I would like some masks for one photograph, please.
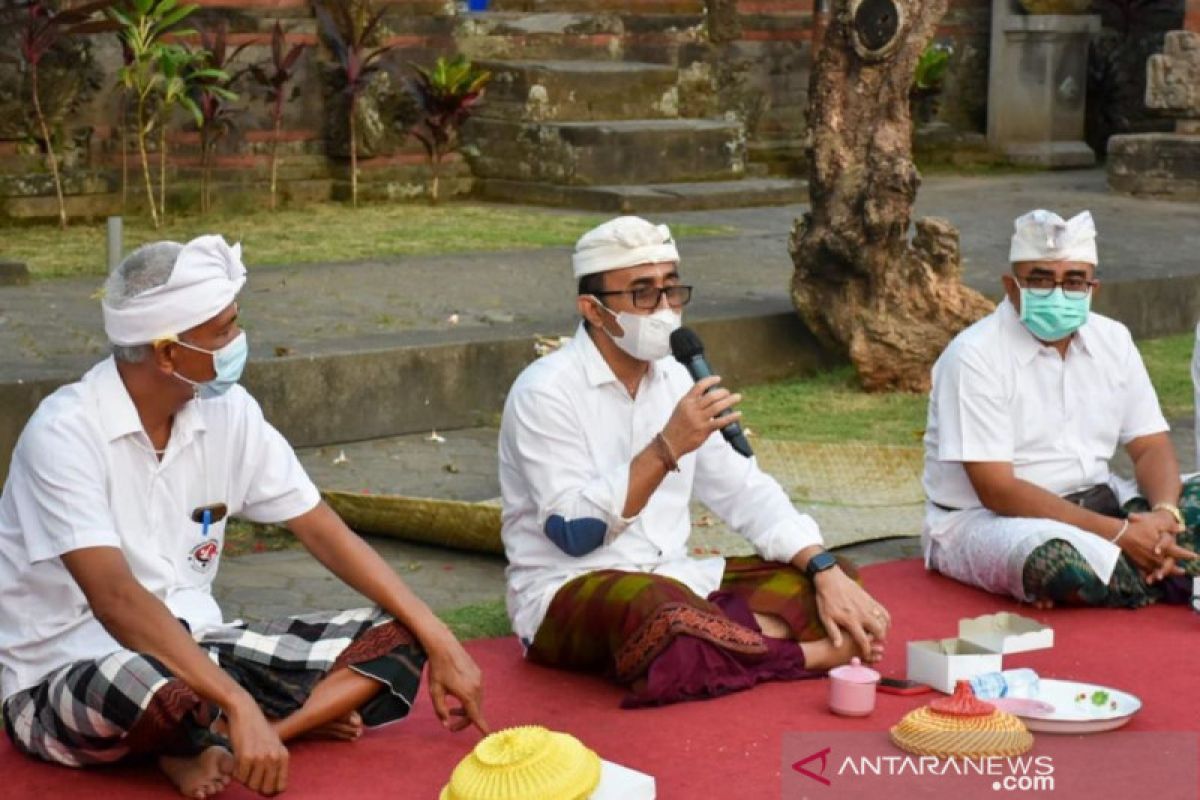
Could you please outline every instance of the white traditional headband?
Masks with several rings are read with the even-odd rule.
[[[135,346],[173,337],[213,318],[234,301],[246,280],[246,270],[241,258],[241,244],[230,246],[220,235],[205,235],[197,238],[186,244],[179,253],[167,282],[126,300],[118,307],[113,307],[106,298],[102,303],[105,332],[114,345]]]
[[[637,216],[621,216],[608,221],[585,233],[577,242],[572,259],[573,272],[576,280],[587,275],[615,270],[644,264],[666,262],[679,263],[679,254],[667,225],[655,225]]]
[[[1023,215],[1015,220],[1010,250],[1010,262],[1033,261],[1073,261],[1097,264],[1096,230],[1090,211],[1083,211],[1065,222],[1058,214],[1044,210],[1034,210]]]

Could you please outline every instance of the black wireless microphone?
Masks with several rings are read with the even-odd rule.
[[[704,347],[698,335],[688,327],[681,327],[673,332],[670,337],[670,345],[673,355],[688,371],[693,378],[697,382],[714,374],[704,355]],[[721,428],[721,434],[736,452],[748,458],[753,457],[753,451],[739,423],[734,422]],[[717,416],[721,417],[732,413],[728,407]]]

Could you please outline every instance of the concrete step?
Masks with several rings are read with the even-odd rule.
[[[491,179],[476,181],[476,193],[487,200],[545,205],[614,213],[654,213],[789,204],[807,201],[807,182],[775,178],[758,178],[728,181],[607,186],[565,186],[552,184]]]
[[[650,119],[597,122],[547,122],[525,123],[489,118],[472,119],[464,133],[469,144],[467,155],[476,177],[570,185],[621,185],[676,182],[734,180],[743,176],[745,161],[744,131],[740,122],[718,119]]]
[[[668,66],[635,62],[540,60],[536,61],[484,61],[479,64],[494,74],[487,91],[487,106],[480,111],[486,116],[514,120],[537,121],[557,120],[568,121],[654,119],[678,117],[677,70]]]
[[[619,12],[644,15],[667,14],[703,14],[705,10],[705,0],[491,0],[488,10],[497,11],[545,12]]]
[[[484,12],[462,15],[455,33],[460,52],[473,60],[516,59],[565,59],[618,60],[623,57],[623,36],[625,29],[621,17],[615,14],[565,13]]]
[[[748,143],[747,149],[749,162],[748,171],[754,167],[759,167],[766,170],[768,174],[778,176],[803,176],[807,170],[807,154],[803,139],[778,139],[776,140],[762,140]]]

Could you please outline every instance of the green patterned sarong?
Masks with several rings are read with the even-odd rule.
[[[1200,559],[1179,562],[1187,577],[1171,579],[1151,585],[1145,582],[1136,566],[1123,553],[1119,558],[1110,581],[1103,583],[1078,551],[1065,540],[1055,539],[1039,546],[1030,555],[1023,568],[1023,582],[1028,597],[1051,601],[1058,605],[1136,608],[1159,602],[1186,602],[1191,593],[1190,586],[1192,576],[1200,575]],[[1183,486],[1179,506],[1185,518],[1186,530],[1178,535],[1177,541],[1184,548],[1200,552],[1200,478],[1186,482]],[[1125,505],[1125,513],[1149,511],[1149,506],[1143,498],[1136,498]]]

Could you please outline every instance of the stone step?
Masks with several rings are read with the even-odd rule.
[[[618,14],[565,13],[484,12],[462,15],[455,36],[460,51],[473,60],[520,59],[561,59],[620,60],[624,54],[624,25]]]
[[[705,0],[490,0],[489,11],[547,12],[617,12],[644,15],[669,14],[705,14]]]
[[[498,119],[478,118],[469,122],[464,133],[469,145],[466,152],[476,177],[570,185],[618,185],[737,179],[743,176],[745,161],[744,131],[740,122],[721,119],[651,119],[598,122],[550,122],[524,123]]]
[[[539,61],[484,61],[479,64],[494,74],[487,91],[487,105],[481,109],[481,115],[512,120],[539,121],[557,120],[569,121],[651,119],[678,117],[677,71],[669,66],[632,62],[543,60]]]
[[[749,143],[747,148],[749,161],[748,172],[752,166],[763,167],[770,175],[787,176],[797,176],[805,174],[807,167],[807,152],[803,139],[763,140]]]
[[[476,194],[487,200],[551,206],[611,213],[652,213],[804,203],[808,198],[806,181],[775,178],[752,179],[708,182],[596,186],[565,186],[547,183],[524,182],[492,179],[476,181]]]

